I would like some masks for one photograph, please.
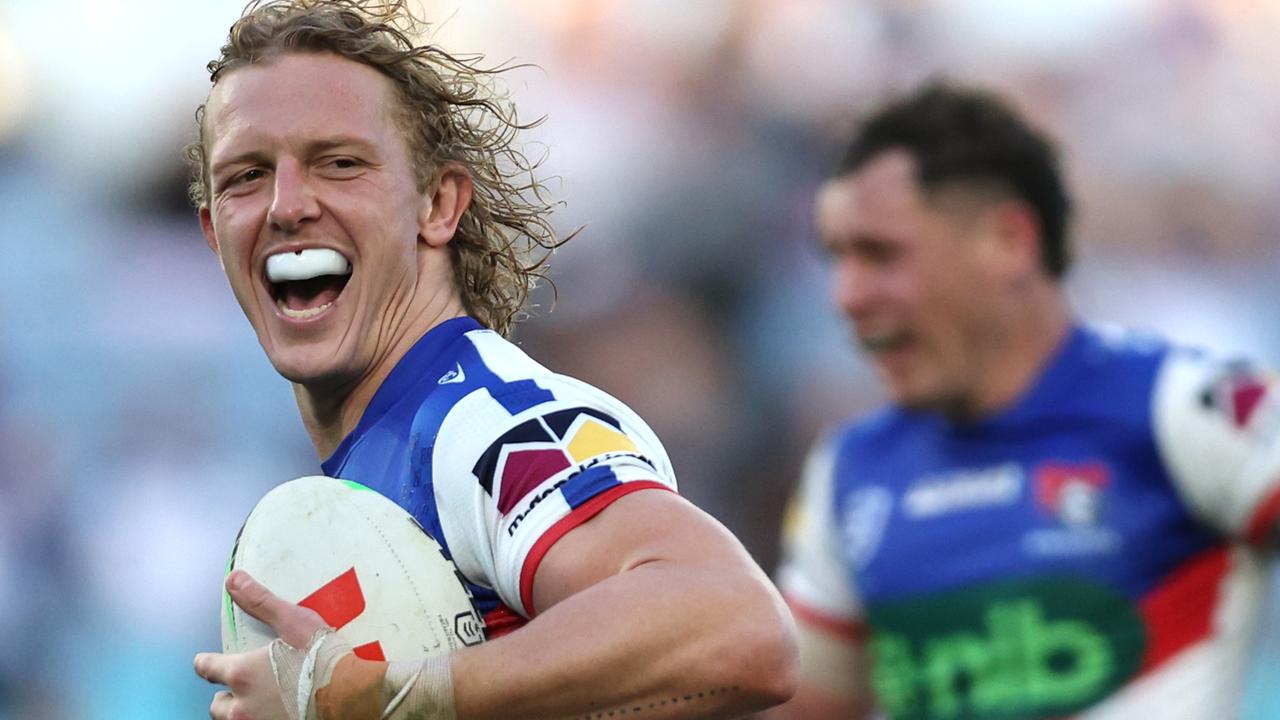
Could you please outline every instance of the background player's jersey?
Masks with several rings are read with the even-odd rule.
[[[1274,530],[1280,507],[1280,404],[1259,373],[1241,363],[1225,363],[1153,342],[1077,329],[1026,395],[1011,410],[985,422],[958,427],[933,414],[892,409],[846,427],[823,443],[810,459],[802,489],[789,517],[781,585],[797,614],[809,622],[867,643],[879,706],[894,718],[1187,718],[1235,718],[1252,624],[1265,587],[1260,561],[1242,540],[1261,541]]]
[[[658,439],[641,419],[619,401],[582,382],[548,371],[506,340],[469,318],[454,318],[432,329],[403,357],[375,394],[359,423],[322,467],[327,475],[356,481],[380,492],[408,511],[444,548],[466,580],[490,636],[507,631],[533,615],[532,584],[539,563],[555,541],[624,494],[646,488],[676,489],[670,462]]]

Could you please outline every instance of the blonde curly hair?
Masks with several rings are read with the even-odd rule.
[[[329,52],[372,67],[391,79],[400,102],[396,118],[410,145],[420,192],[432,187],[445,164],[457,163],[468,169],[473,183],[473,200],[461,219],[450,246],[456,284],[467,312],[485,325],[507,336],[525,313],[524,306],[535,283],[544,277],[549,253],[570,238],[558,238],[548,216],[557,203],[548,200],[545,186],[535,173],[541,161],[532,161],[515,145],[519,133],[542,122],[521,123],[514,107],[497,82],[497,75],[518,66],[481,67],[481,55],[455,56],[432,44],[417,45],[412,38],[427,27],[399,0],[254,0],[231,27],[227,43],[207,66],[213,85],[227,72],[289,52]],[[193,170],[188,196],[197,207],[207,206],[211,184],[203,103],[196,112],[199,137],[184,150]]]

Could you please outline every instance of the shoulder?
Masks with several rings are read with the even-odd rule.
[[[459,377],[441,377],[442,388],[420,408],[416,433],[431,433],[437,462],[453,459],[476,464],[476,472],[483,474],[484,463],[492,464],[518,446],[528,451],[556,450],[538,457],[559,459],[560,451],[566,451],[570,458],[595,457],[614,452],[637,453],[665,473],[669,472],[666,454],[653,431],[626,404],[590,384],[546,369],[515,345],[490,330],[476,330],[465,335],[468,345],[460,354],[454,371]]]
[[[1095,372],[1101,371],[1121,375],[1137,372],[1149,372],[1160,365],[1176,347],[1169,339],[1156,333],[1107,324],[1090,324],[1079,327],[1080,350],[1076,355],[1077,361],[1088,370]]]
[[[1050,382],[1051,391],[1040,397],[1048,402],[1037,404],[1037,416],[1056,422],[1072,417],[1104,418],[1142,434],[1150,421],[1151,401],[1162,368],[1176,348],[1166,337],[1112,325],[1092,324],[1078,327],[1071,348],[1059,362]]]

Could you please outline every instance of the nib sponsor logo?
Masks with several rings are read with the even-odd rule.
[[[1079,711],[1115,690],[1138,670],[1146,632],[1132,603],[1109,589],[1080,582],[1026,581],[1019,583],[965,590],[869,610],[873,633],[870,649],[874,658],[872,681],[879,702],[894,720],[936,720],[940,718],[1014,719],[1059,717]]]

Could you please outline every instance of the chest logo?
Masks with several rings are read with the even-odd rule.
[[[1065,525],[1071,527],[1089,527],[1098,525],[1103,508],[1104,492],[1111,481],[1111,471],[1105,463],[1096,461],[1075,464],[1057,463],[1044,463],[1035,469],[1036,500],[1039,506],[1057,517]]]
[[[1078,557],[1114,554],[1122,550],[1123,537],[1104,521],[1106,490],[1112,483],[1112,471],[1106,463],[1099,461],[1076,463],[1048,462],[1037,467],[1034,474],[1036,504],[1042,511],[1056,518],[1055,525],[1033,529],[1022,538],[1023,551],[1031,555],[1041,557]]]

